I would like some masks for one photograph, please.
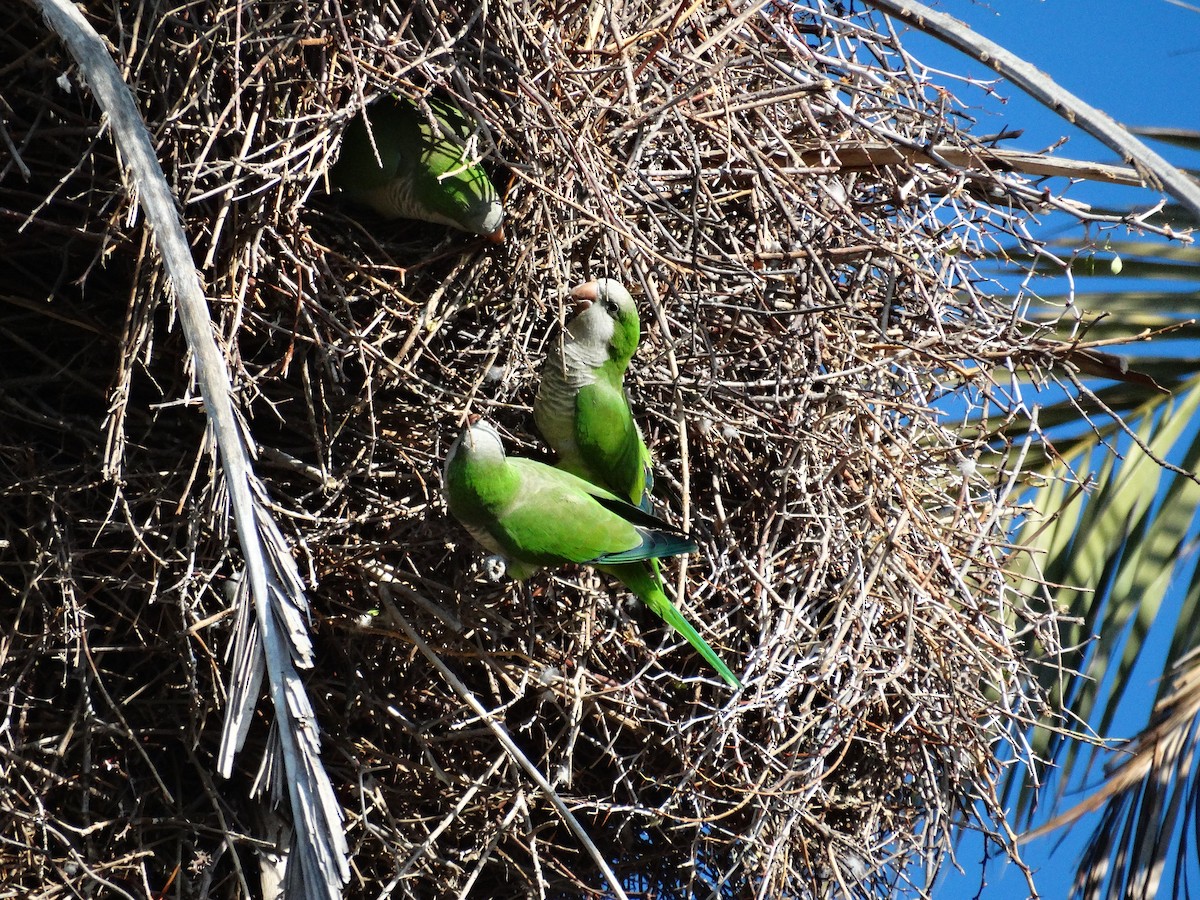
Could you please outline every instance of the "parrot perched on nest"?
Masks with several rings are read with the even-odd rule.
[[[606,488],[649,512],[652,481],[651,456],[631,411],[622,379],[640,340],[640,322],[636,306],[629,292],[615,279],[604,278],[582,284],[571,290],[579,311],[567,325],[559,353],[551,352],[544,364],[534,407],[534,418],[539,431],[558,456],[558,467]]]
[[[578,286],[571,292],[580,309],[567,326],[559,354],[552,352],[545,363],[534,407],[535,424],[558,457],[557,466],[609,491],[651,513],[650,491],[653,483],[650,452],[633,417],[622,379],[640,340],[640,323],[635,301],[616,279],[602,278]],[[647,605],[688,640],[699,654],[736,690],[742,684],[666,597],[656,558],[644,561],[624,564],[611,571]]]
[[[470,162],[456,136],[465,144],[473,129],[461,110],[430,96],[426,101],[436,117],[441,134],[436,132],[417,105],[404,98],[384,97],[373,104],[351,122],[344,133],[339,156],[330,173],[332,184],[353,200],[365,204],[388,218],[409,218],[444,224],[486,236],[495,242],[504,241],[502,226],[504,211],[498,193],[481,166]]]
[[[695,551],[698,547],[688,536],[605,489],[562,470],[531,460],[507,457],[498,433],[489,423],[481,421],[466,428],[454,442],[445,461],[443,477],[450,511],[481,545],[504,559],[510,576],[521,581],[543,567],[576,563],[592,565],[618,579],[698,649],[708,646],[665,596],[655,570],[643,562]],[[706,657],[735,688],[741,684],[709,649]]]

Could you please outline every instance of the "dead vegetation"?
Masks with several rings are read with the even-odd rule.
[[[353,870],[345,896],[568,897],[613,891],[517,756],[541,771],[633,896],[864,896],[916,890],[946,861],[954,825],[984,828],[1012,851],[996,796],[998,744],[1015,737],[1040,705],[1023,648],[1055,649],[1055,619],[1004,585],[1011,473],[978,465],[984,442],[956,430],[970,405],[996,421],[1018,412],[1005,360],[1046,364],[1014,304],[977,278],[971,263],[1000,240],[1018,240],[1039,187],[988,165],[952,95],[929,80],[879,17],[844,14],[844,6],[591,4],[263,3],[89,4],[134,89],[178,201],[277,519],[308,582],[317,663],[306,681],[323,733],[323,759],[344,810]],[[241,563],[188,360],[148,235],[126,193],[99,112],[40,18],[23,9],[5,31],[0,216],[6,235],[0,269],[0,590],[15,598],[0,635],[0,872],[21,896],[258,897],[255,851],[276,837],[247,792],[274,717],[265,698],[234,780],[215,777],[232,619],[222,586]],[[645,334],[629,380],[634,403],[656,459],[656,497],[664,515],[689,529],[703,550],[669,571],[689,614],[748,686],[733,697],[674,634],[589,570],[493,585],[480,570],[481,552],[444,512],[439,462],[469,411],[496,421],[513,452],[546,458],[529,416],[539,365],[565,316],[568,287],[602,273],[623,279],[641,298]],[[323,182],[342,128],[362,103],[389,90],[415,97],[436,87],[486,124],[478,148],[506,197],[509,241],[501,247],[422,223],[383,221],[328,196]],[[842,167],[838,151],[867,145],[901,150],[887,165]],[[955,145],[956,164],[909,150]],[[520,754],[496,741],[500,724]]]

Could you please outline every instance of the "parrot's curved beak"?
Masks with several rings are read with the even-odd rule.
[[[484,236],[488,241],[495,244],[502,244],[505,240],[505,236],[503,227],[499,227],[493,232]]]
[[[571,297],[575,302],[573,306],[573,312],[577,315],[587,309],[598,299],[599,289],[598,282],[593,280],[576,286],[571,292]]]

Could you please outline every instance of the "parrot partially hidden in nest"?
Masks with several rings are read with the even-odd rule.
[[[385,217],[415,219],[443,224],[485,236],[497,243],[504,240],[502,225],[504,212],[498,193],[481,166],[470,161],[462,148],[473,132],[470,122],[458,108],[430,96],[426,101],[438,121],[439,135],[416,104],[404,98],[385,97],[372,104],[351,122],[344,133],[338,159],[329,172],[332,184],[353,200],[370,207]]]
[[[558,457],[557,467],[607,490],[651,514],[652,467],[650,453],[633,417],[622,379],[640,340],[640,322],[635,302],[623,285],[614,279],[602,278],[578,286],[571,292],[579,310],[567,326],[559,353],[551,353],[544,365],[534,408],[535,424]],[[645,561],[625,563],[608,569],[661,618],[685,638],[731,687],[741,688],[740,681],[666,596],[656,557]]]

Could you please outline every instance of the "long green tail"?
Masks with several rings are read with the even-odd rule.
[[[657,559],[648,561],[596,567],[617,578],[637,596],[656,614],[686,639],[694,648],[733,689],[739,689],[743,686],[740,681],[682,614],[670,601],[664,592]]]

